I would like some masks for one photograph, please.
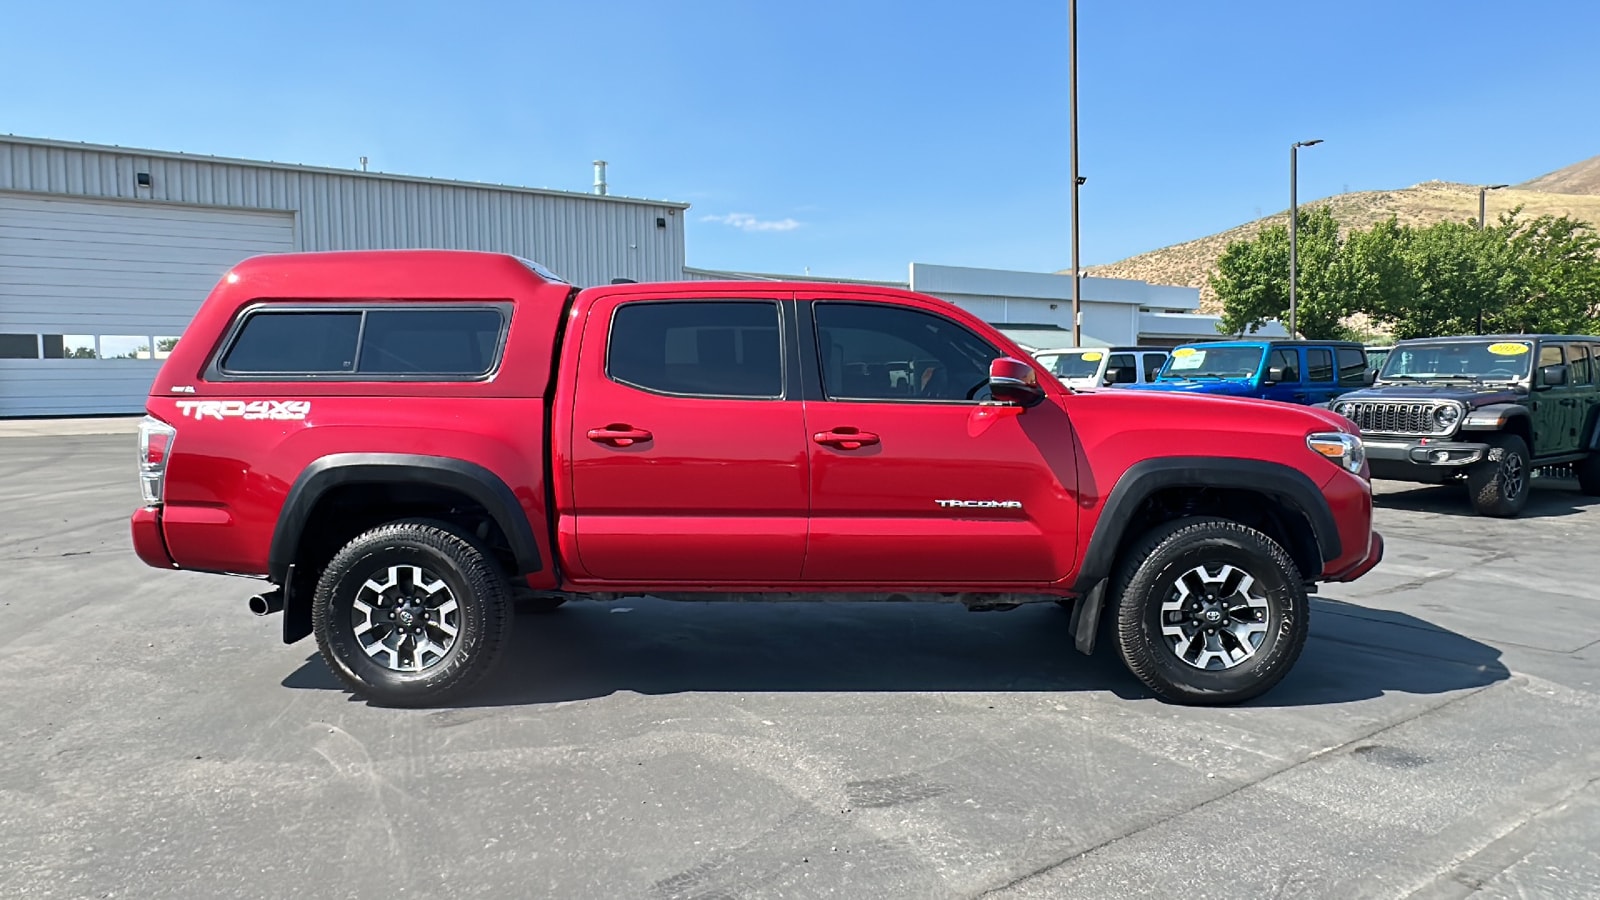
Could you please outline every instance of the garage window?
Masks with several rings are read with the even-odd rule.
[[[40,343],[37,334],[12,334],[0,333],[0,359],[38,359],[40,355]]]

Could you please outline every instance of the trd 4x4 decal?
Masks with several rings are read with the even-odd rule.
[[[180,401],[176,404],[186,418],[190,417],[197,419],[213,418],[219,421],[228,418],[238,418],[246,420],[304,420],[311,410],[311,401],[295,400],[285,401],[265,400],[261,401]]]

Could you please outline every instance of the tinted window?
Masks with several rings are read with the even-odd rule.
[[[613,380],[639,388],[671,394],[726,397],[774,398],[782,395],[783,373],[777,304],[759,301],[629,303],[619,306],[612,319],[607,372]]]
[[[362,375],[440,375],[477,376],[487,374],[495,364],[503,316],[494,309],[436,309],[432,310],[368,310],[362,334],[358,370]]]
[[[1591,384],[1591,364],[1588,346],[1579,344],[1568,345],[1568,354],[1572,369],[1569,383],[1578,384]]]
[[[36,359],[40,357],[39,340],[37,334],[0,334],[0,359]]]
[[[889,305],[821,302],[814,306],[825,391],[832,399],[964,401],[982,399],[986,393],[989,363],[1002,354],[959,324],[940,316]]]
[[[1300,377],[1297,352],[1291,349],[1276,349],[1272,352],[1269,367],[1283,368],[1283,381],[1288,382],[1300,382]]]
[[[1334,381],[1333,353],[1329,350],[1321,348],[1310,348],[1306,351],[1307,357],[1307,373],[1309,382],[1330,383]]]
[[[1150,353],[1143,356],[1144,364],[1144,381],[1149,382],[1155,381],[1167,357],[1166,354]]]
[[[286,312],[257,312],[248,318],[222,363],[223,370],[232,373],[252,374],[273,373],[306,374],[336,374],[353,372],[362,314],[358,311],[330,312]]]
[[[1420,381],[1455,378],[1518,379],[1528,374],[1532,345],[1526,341],[1464,341],[1460,343],[1425,343],[1414,345],[1398,344],[1385,360],[1382,379]]]
[[[1369,367],[1367,354],[1361,349],[1345,347],[1338,349],[1339,383],[1349,385],[1359,385],[1365,383],[1365,374]]]
[[[1135,356],[1131,354],[1113,354],[1108,361],[1107,372],[1108,380],[1112,375],[1111,369],[1119,369],[1115,383],[1136,383],[1138,379],[1138,370]]]

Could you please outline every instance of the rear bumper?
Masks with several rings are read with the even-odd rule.
[[[131,535],[135,554],[148,566],[157,568],[172,569],[177,567],[168,550],[162,533],[161,520],[161,511],[159,507],[144,507],[134,513],[130,522]]]

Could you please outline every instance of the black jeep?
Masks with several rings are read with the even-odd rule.
[[[1403,341],[1394,346],[1373,386],[1342,395],[1329,405],[1361,428],[1373,478],[1428,483],[1465,479],[1475,510],[1489,516],[1516,516],[1526,505],[1533,468],[1572,465],[1584,494],[1600,495],[1600,435],[1600,336],[1511,335],[1434,338]]]

